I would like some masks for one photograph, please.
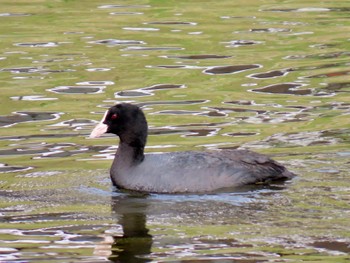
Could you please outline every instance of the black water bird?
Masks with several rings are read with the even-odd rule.
[[[118,188],[153,193],[206,193],[245,185],[271,181],[291,179],[295,174],[287,170],[284,166],[264,155],[246,150],[226,150],[173,152],[152,154],[144,154],[148,131],[148,125],[144,114],[138,106],[126,103],[120,103],[107,110],[101,121],[91,132],[90,137],[95,138],[105,133],[112,133],[117,135],[120,139],[118,148],[110,172],[113,184]]]

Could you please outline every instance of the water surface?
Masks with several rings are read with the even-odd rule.
[[[350,112],[349,47],[349,1],[339,0],[330,2],[290,1],[244,1],[203,2],[193,1],[126,1],[122,3],[93,1],[46,1],[27,2],[9,1],[1,5],[0,81],[1,85],[0,132],[0,262],[315,262],[348,262],[350,249],[349,198],[350,183],[349,116]],[[200,195],[144,195],[119,191],[111,187],[108,170],[117,148],[118,139],[109,135],[93,140],[86,138],[106,109],[117,102],[131,102],[143,107],[150,126],[147,152],[218,149],[249,149],[270,155],[300,175],[290,183],[240,188],[233,191]]]

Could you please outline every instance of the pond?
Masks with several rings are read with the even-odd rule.
[[[276,1],[227,1],[95,1],[60,0],[56,1],[17,1],[4,1],[1,5],[0,79],[1,87],[0,103],[0,262],[308,262],[348,262],[350,249],[350,125],[350,42],[349,1]],[[245,187],[236,192],[195,195],[144,195],[117,190],[110,185],[109,170],[118,142],[117,137],[107,136],[89,140],[88,136],[107,108],[119,102],[129,102],[142,106],[151,129],[146,152],[160,152],[235,148],[252,150],[272,156],[299,176],[287,183]]]

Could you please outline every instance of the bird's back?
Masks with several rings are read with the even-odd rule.
[[[290,172],[283,166],[264,155],[244,150],[222,150],[220,151],[200,152],[198,151],[174,152],[159,154],[146,154],[145,159],[139,164],[129,167],[124,166],[116,160],[111,167],[111,176],[115,185],[121,188],[140,191],[162,193],[185,193],[212,192],[224,188],[228,188],[270,180],[289,179],[295,175]]]

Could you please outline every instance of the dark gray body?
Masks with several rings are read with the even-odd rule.
[[[286,179],[292,178],[294,174],[288,171],[280,164],[263,155],[253,152],[242,150],[226,150],[206,152],[175,152],[159,154],[146,154],[144,160],[136,164],[131,162],[132,149],[127,146],[120,145],[110,171],[112,180],[115,185],[120,188],[139,191],[159,193],[197,193],[210,192],[222,189],[271,180]]]
[[[118,149],[110,171],[112,180],[115,186],[124,189],[147,192],[160,193],[198,193],[211,192],[226,188],[231,188],[239,186],[273,180],[288,179],[295,176],[283,166],[264,155],[253,152],[241,150],[225,150],[206,152],[175,152],[160,154],[144,154],[144,149],[147,141],[148,127],[145,115],[138,106],[127,103],[122,103],[111,107],[104,115],[101,121],[91,132],[90,137],[95,138],[104,133],[114,133],[120,138]]]

